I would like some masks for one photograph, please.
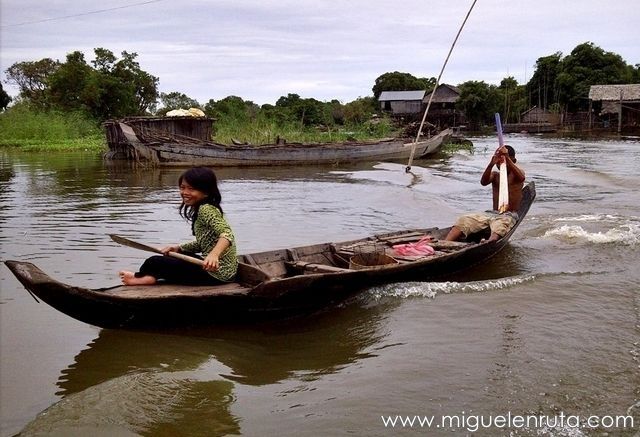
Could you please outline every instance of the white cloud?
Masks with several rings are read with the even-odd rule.
[[[338,99],[345,102],[370,94],[375,78],[388,71],[403,71],[422,77],[437,76],[455,35],[472,1],[418,0],[354,0],[343,2],[324,0],[206,0],[161,1],[141,5],[139,0],[103,0],[100,4],[75,0],[3,0],[0,4],[0,67],[3,71],[15,62],[50,57],[63,60],[70,51],[81,50],[91,60],[94,47],[104,47],[118,54],[124,50],[137,53],[141,68],[160,78],[161,92],[180,91],[202,102],[234,94],[257,103],[273,103],[279,96],[294,93],[323,100]],[[521,83],[531,77],[536,59],[559,51],[566,55],[578,44],[590,40],[605,50],[618,53],[630,64],[640,63],[639,29],[640,11],[635,0],[622,0],[606,4],[592,0],[580,1],[479,0],[469,18],[443,76],[443,82],[456,84],[468,80],[483,80],[492,84],[511,74]],[[51,18],[55,19],[36,23],[16,25]]]

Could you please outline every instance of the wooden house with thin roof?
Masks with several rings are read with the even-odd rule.
[[[456,104],[460,97],[460,90],[456,87],[446,84],[440,84],[432,93],[428,93],[424,96],[423,100],[425,108],[431,98],[431,104],[427,117],[427,121],[442,128],[457,126],[466,123],[464,113],[456,108]],[[433,98],[430,96],[433,93]]]
[[[423,99],[426,92],[425,90],[410,90],[408,91],[383,91],[378,98],[381,110],[389,113],[393,116],[413,116],[417,114],[421,114],[423,110]]]
[[[391,116],[417,120],[421,118],[431,98],[431,103],[427,117],[427,121],[435,126],[442,128],[456,126],[464,123],[464,115],[461,111],[457,110],[455,105],[459,98],[460,92],[456,87],[445,84],[440,84],[434,92],[433,98],[430,97],[432,93],[425,90],[395,91],[383,91],[378,99],[381,110],[390,114]]]
[[[520,121],[515,123],[504,123],[502,126],[504,133],[512,133],[516,132],[521,133],[538,133],[555,132],[560,128],[561,122],[560,114],[550,112],[549,110],[534,106],[520,114]]]
[[[640,84],[620,84],[618,85],[591,85],[589,93],[589,128],[601,127],[610,129],[617,128],[618,133],[625,129],[636,130],[640,129]]]

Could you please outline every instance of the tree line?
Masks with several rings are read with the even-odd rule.
[[[122,52],[119,58],[106,48],[95,48],[93,61],[87,63],[83,53],[76,51],[68,54],[64,62],[46,58],[36,61],[24,61],[13,64],[6,70],[7,82],[18,86],[19,94],[16,105],[26,105],[33,110],[55,110],[65,112],[83,112],[97,121],[139,115],[163,115],[173,109],[194,107],[201,108],[209,117],[231,119],[240,123],[260,117],[278,123],[297,123],[301,126],[335,125],[363,123],[379,110],[378,99],[382,91],[423,90],[432,91],[436,78],[418,78],[409,73],[395,72],[384,73],[376,79],[372,88],[373,96],[363,97],[344,104],[336,100],[325,102],[291,93],[281,97],[273,104],[259,105],[237,96],[229,96],[217,101],[211,99],[203,104],[178,91],[162,94],[158,89],[159,79],[140,68],[136,53]],[[521,113],[534,105],[555,112],[574,112],[587,110],[589,86],[597,84],[617,84],[640,83],[640,64],[628,65],[620,55],[606,51],[590,42],[577,45],[567,57],[558,52],[538,59],[531,79],[525,84],[519,84],[513,76],[505,77],[498,86],[472,80],[456,85],[461,94],[457,105],[472,125],[490,124],[495,112],[501,112],[505,121],[517,121]],[[6,109],[11,99],[0,86],[0,109]]]

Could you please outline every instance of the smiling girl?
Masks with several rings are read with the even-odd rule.
[[[161,249],[164,254],[171,252],[184,253],[201,253],[204,258],[204,263],[201,267],[179,259],[159,255],[150,257],[143,263],[138,272],[120,271],[119,275],[124,285],[152,285],[160,281],[171,283],[195,285],[217,284],[232,281],[236,273],[238,264],[234,234],[223,215],[221,205],[221,195],[217,185],[217,179],[213,171],[204,167],[194,167],[182,174],[178,181],[181,198],[180,214],[191,223],[192,232],[195,237],[194,241],[177,245],[168,246]]]

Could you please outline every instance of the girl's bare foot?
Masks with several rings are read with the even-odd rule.
[[[148,276],[136,277],[134,273],[135,272],[127,271],[122,270],[118,274],[121,280],[124,285],[154,285],[156,282],[156,278],[152,276]]]

